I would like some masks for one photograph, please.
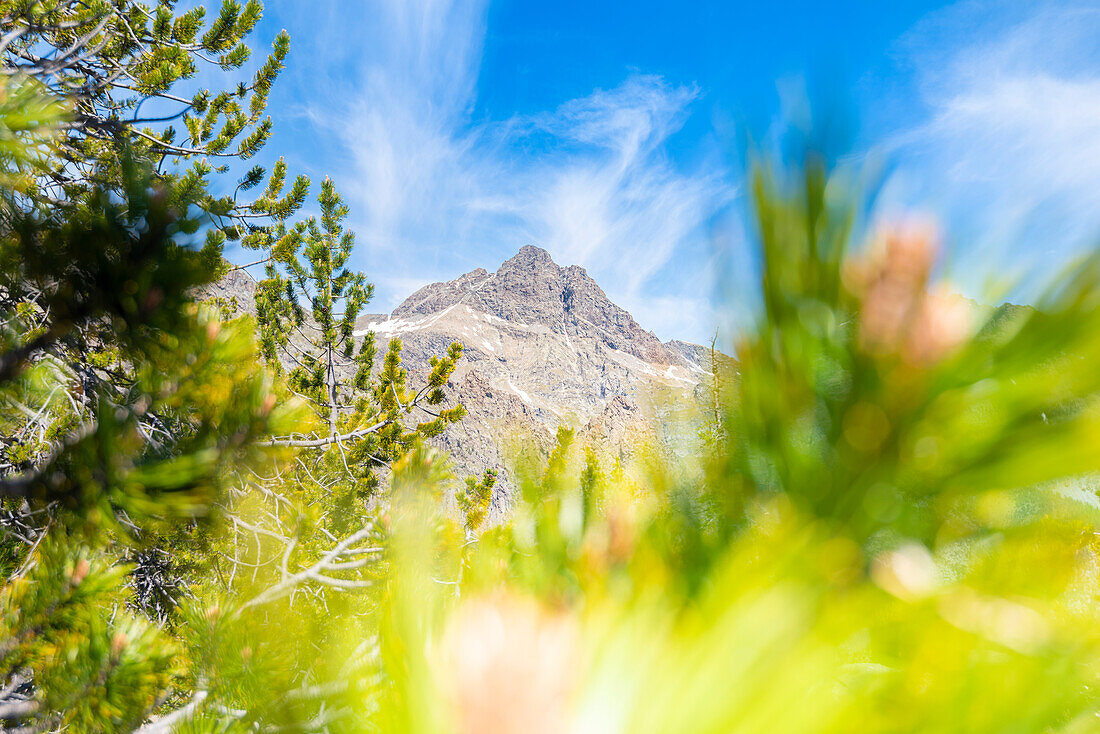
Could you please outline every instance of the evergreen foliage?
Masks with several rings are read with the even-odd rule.
[[[107,564],[102,556],[51,537],[43,540],[25,573],[16,574],[0,594],[2,654],[0,662],[8,673],[5,702],[0,705],[0,719],[35,722],[26,730],[133,731],[139,727],[155,707],[170,681],[176,644],[152,623],[125,610],[112,609],[121,597],[126,568]]]
[[[444,409],[445,387],[462,354],[462,344],[453,343],[444,357],[432,357],[426,383],[416,391],[409,390],[407,370],[401,365],[401,340],[391,339],[377,375],[373,373],[377,349],[373,331],[357,335],[354,327],[373,290],[362,275],[347,268],[355,236],[342,225],[348,211],[329,179],[324,180],[319,198],[320,219],[309,217],[282,237],[286,242],[267,265],[267,278],[258,285],[256,298],[260,340],[265,356],[276,370],[288,363],[287,386],[293,393],[309,403],[322,426],[309,437],[278,437],[271,444],[306,449],[327,449],[331,460],[341,465],[364,497],[371,495],[378,482],[374,468],[387,467],[420,439],[433,437],[466,414],[461,404]],[[428,419],[408,427],[406,417],[416,410]]]
[[[459,509],[465,519],[465,526],[468,531],[475,532],[480,529],[486,518],[491,503],[493,490],[499,473],[493,469],[488,469],[480,479],[476,477],[466,477],[465,487],[456,494],[456,498]]]
[[[0,716],[28,730],[121,731],[136,729],[163,700],[175,657],[173,645],[156,626],[127,610],[127,569],[108,548],[113,544],[141,544],[161,522],[202,516],[225,489],[229,468],[255,461],[254,440],[282,429],[294,415],[277,405],[244,324],[224,326],[194,303],[189,293],[212,277],[211,259],[187,243],[195,228],[187,213],[175,208],[141,161],[123,157],[124,181],[118,189],[91,189],[81,199],[51,208],[25,207],[16,188],[6,189],[0,256],[0,311],[3,327],[0,366],[4,453],[0,486],[6,532],[2,542],[8,582],[3,591],[3,692]],[[3,125],[16,146],[33,134],[33,152],[7,157],[8,173],[45,152],[58,106],[44,103],[4,111]],[[19,90],[5,99],[26,99]]]
[[[276,456],[278,437],[300,433],[309,423],[261,367],[248,320],[221,324],[215,312],[194,302],[200,289],[225,271],[221,245],[230,238],[263,252],[262,262],[290,270],[304,287],[295,247],[302,245],[314,285],[311,314],[298,328],[320,327],[318,343],[341,350],[370,291],[362,276],[345,270],[352,240],[340,224],[347,213],[329,180],[321,187],[321,217],[287,225],[308,195],[309,181],[299,175],[285,194],[286,165],[278,160],[257,200],[240,204],[238,196],[264,183],[264,169],[251,167],[229,197],[218,191],[233,160],[253,157],[270,133],[265,100],[290,46],[284,33],[251,80],[223,91],[199,89],[180,96],[203,62],[231,72],[249,58],[243,40],[259,18],[261,5],[227,2],[209,25],[200,6],[177,13],[173,3],[10,2],[2,4],[5,90],[0,97],[0,312],[3,318],[0,389],[4,404],[0,476],[5,586],[4,675],[0,720],[31,730],[130,731],[142,725],[159,705],[176,709],[144,728],[164,732],[202,717],[201,701],[239,688],[217,657],[209,657],[217,615],[196,604],[208,596],[237,611],[292,596],[303,586],[365,588],[369,581],[338,579],[378,568],[380,549],[361,547],[374,525],[361,502],[341,507],[348,494],[325,476],[294,487],[284,502],[252,469],[304,467],[305,448]],[[432,362],[426,390],[408,395],[397,343],[391,347],[379,386],[371,390],[370,357],[361,351],[360,386],[326,394],[357,403],[346,417],[335,400],[327,419],[354,429],[369,417],[386,429],[373,443],[354,442],[350,486],[371,482],[366,451],[392,461],[420,437],[433,435],[462,416],[461,406],[443,410],[417,427],[396,425],[414,406],[438,405],[462,348]],[[297,554],[280,544],[283,576],[261,588],[253,572],[248,599],[232,601],[242,557],[228,554],[220,528],[248,526],[249,493],[259,488],[275,499],[276,519],[289,512],[300,532]],[[147,614],[191,644],[178,648],[141,615]],[[289,511],[317,501],[326,509],[320,518]],[[297,389],[309,378],[300,370],[287,377]],[[187,133],[179,138],[171,124],[178,119]],[[288,562],[307,566],[294,574]]]
[[[271,134],[271,119],[264,115],[268,95],[289,51],[289,38],[284,31],[273,41],[271,53],[252,75],[221,90],[195,87],[194,80],[203,66],[231,73],[241,68],[251,55],[244,40],[262,16],[261,3],[224,0],[216,17],[208,20],[203,5],[179,13],[174,2],[106,2],[5,0],[0,5],[5,30],[0,42],[4,77],[23,79],[25,85],[65,108],[66,120],[57,132],[56,153],[33,172],[33,184],[23,188],[29,201],[45,204],[78,200],[93,189],[124,186],[125,154],[151,162],[156,180],[170,204],[182,210],[195,205],[215,221],[211,240],[235,239],[252,230],[264,210],[211,190],[210,173],[227,171],[228,160],[253,158]],[[263,176],[263,169],[253,168],[237,191],[256,185]],[[225,161],[212,166],[207,159]]]

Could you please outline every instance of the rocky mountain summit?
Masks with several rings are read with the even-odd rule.
[[[599,286],[578,266],[558,267],[545,250],[528,244],[492,274],[480,268],[453,281],[425,286],[411,296],[393,312],[393,318],[410,320],[418,316],[430,316],[461,305],[473,312],[487,314],[513,325],[540,325],[563,337],[594,338],[608,348],[627,353],[652,364],[671,364],[680,362],[653,334],[642,329],[627,312],[610,301]]]
[[[710,349],[680,341],[663,342],[640,326],[629,313],[612,302],[582,267],[559,267],[546,251],[528,244],[491,274],[481,267],[446,283],[434,283],[417,290],[387,317],[369,316],[359,320],[359,332],[374,331],[380,347],[393,337],[402,339],[405,362],[412,370],[455,340],[465,345],[464,357],[452,379],[455,398],[464,404],[470,415],[440,438],[440,445],[450,452],[460,472],[474,473],[488,466],[506,464],[501,449],[513,431],[527,431],[546,439],[562,423],[578,428],[584,440],[616,449],[626,435],[638,436],[652,431],[653,390],[693,395],[709,372]]]
[[[710,348],[679,341],[663,342],[640,326],[629,313],[612,302],[582,267],[557,265],[546,251],[528,244],[491,274],[482,267],[448,282],[430,284],[413,293],[389,315],[363,315],[356,324],[358,336],[373,330],[381,356],[389,339],[402,339],[404,363],[414,381],[426,373],[429,357],[444,353],[451,342],[460,341],[466,349],[451,382],[451,399],[462,402],[470,414],[436,441],[451,454],[458,475],[479,473],[489,467],[507,467],[506,448],[512,438],[533,439],[542,446],[548,445],[559,424],[575,426],[582,440],[621,453],[623,444],[650,436],[661,411],[653,395],[701,400],[705,391],[701,384],[710,375]],[[218,285],[212,295],[250,309],[250,279],[238,272]],[[511,486],[505,470],[493,506],[499,510],[506,504]]]

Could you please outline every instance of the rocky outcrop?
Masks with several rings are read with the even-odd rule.
[[[256,284],[252,277],[244,270],[230,270],[218,281],[205,286],[201,290],[201,298],[220,308],[226,317],[235,317],[243,315],[249,315],[254,316],[256,312],[254,294]]]
[[[552,333],[571,337],[596,339],[609,348],[623,351],[651,363],[668,365],[675,362],[674,353],[653,334],[641,328],[628,312],[611,302],[600,287],[579,266],[559,267],[545,250],[528,244],[492,274],[480,268],[449,282],[431,284],[420,289],[394,310],[393,317],[410,323],[420,317],[438,314],[449,308],[461,306],[515,325],[541,325]]]

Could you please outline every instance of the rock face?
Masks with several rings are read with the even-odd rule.
[[[562,268],[555,264],[547,252],[535,246],[527,245],[492,274],[480,268],[447,283],[436,283],[421,288],[398,307],[392,314],[393,319],[410,323],[418,317],[431,316],[461,305],[467,312],[485,314],[514,326],[542,326],[551,333],[565,337],[594,338],[610,349],[621,351],[655,364],[673,364],[672,352],[651,333],[642,329],[626,311],[611,302],[583,268],[572,266]]]
[[[679,341],[661,342],[654,334],[641,328],[629,313],[613,303],[580,266],[559,267],[545,250],[527,245],[492,274],[481,267],[452,281],[425,286],[410,296],[389,315],[364,315],[357,324],[357,335],[374,331],[381,356],[389,339],[402,339],[404,362],[413,385],[426,374],[429,357],[444,353],[453,340],[463,343],[465,354],[452,378],[449,401],[460,401],[470,413],[461,423],[448,429],[437,441],[450,454],[458,475],[481,473],[487,467],[506,467],[507,446],[512,438],[533,439],[543,447],[548,446],[557,427],[563,423],[577,428],[582,439],[618,451],[623,443],[649,434],[661,410],[654,410],[648,397],[655,393],[695,399],[710,371],[710,349]],[[240,293],[248,289],[237,273],[232,282],[224,281],[215,296],[235,296],[245,312],[253,305]],[[512,487],[505,470],[493,503],[495,512],[504,510]]]

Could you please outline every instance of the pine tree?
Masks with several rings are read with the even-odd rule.
[[[109,2],[0,0],[0,70],[6,80],[0,141],[0,182],[5,206],[0,208],[0,234],[16,244],[4,250],[0,305],[12,318],[6,322],[10,362],[33,359],[36,377],[12,383],[17,411],[4,418],[0,473],[11,474],[46,465],[57,448],[84,440],[84,426],[97,421],[97,403],[107,394],[112,405],[129,405],[138,393],[139,372],[153,363],[158,340],[179,338],[186,331],[163,317],[191,313],[195,291],[220,276],[229,265],[220,256],[228,239],[275,256],[270,229],[292,217],[308,196],[309,179],[297,176],[284,197],[271,195],[286,182],[286,165],[279,159],[268,176],[263,166],[246,167],[270,136],[271,123],[265,114],[268,96],[290,49],[285,31],[274,39],[270,53],[246,73],[250,52],[245,40],[263,14],[260,2],[226,0],[212,19],[201,6],[182,9],[169,0],[146,3],[123,0]],[[113,232],[102,232],[108,210],[117,227],[138,226],[144,213],[126,208],[150,198],[131,189],[138,183],[155,190],[154,210],[176,213],[149,241],[164,235],[181,240],[203,234],[201,257],[157,250],[112,249]],[[133,424],[147,450],[169,454],[196,423],[185,400],[148,410]],[[4,519],[29,546],[45,525],[48,512],[9,502]],[[128,331],[101,311],[119,297],[130,312],[153,311],[159,321]],[[98,226],[97,242],[71,237],[77,221]],[[18,564],[22,551],[11,546],[7,565]],[[155,309],[143,309],[142,297],[158,302]],[[196,88],[197,78],[222,80]],[[142,278],[129,278],[132,259]],[[254,201],[247,195],[268,181]],[[40,234],[20,233],[32,224]]]
[[[15,575],[0,593],[0,664],[5,672],[5,685],[0,703],[0,721],[21,723],[20,731],[69,730],[79,732],[134,731],[154,709],[170,683],[174,657],[178,652],[174,643],[152,623],[123,609],[125,566],[113,565],[100,553],[68,543],[52,534],[40,544],[24,572]]]
[[[461,403],[445,409],[446,385],[462,354],[462,344],[453,343],[444,357],[432,357],[426,382],[416,391],[409,387],[407,370],[401,365],[401,340],[390,339],[380,370],[375,372],[376,345],[374,332],[356,333],[355,323],[374,292],[362,274],[348,269],[355,236],[343,226],[348,212],[330,180],[325,179],[319,196],[320,220],[312,217],[289,230],[282,238],[286,241],[267,265],[267,278],[258,285],[256,298],[260,340],[265,356],[278,369],[287,364],[287,387],[312,407],[319,425],[310,435],[272,438],[270,445],[323,451],[332,467],[346,474],[361,495],[367,496],[377,488],[377,469],[385,469],[407,452],[418,440],[433,437],[466,414]],[[427,419],[411,424],[413,411]]]
[[[234,467],[256,460],[255,440],[285,429],[292,416],[277,405],[244,324],[224,326],[193,302],[193,289],[211,278],[210,260],[189,244],[195,223],[173,206],[142,160],[123,158],[124,183],[118,188],[93,189],[77,201],[53,204],[51,211],[20,206],[20,166],[38,164],[43,148],[27,150],[26,145],[49,146],[56,104],[43,97],[32,105],[20,87],[0,101],[0,126],[9,131],[0,250],[0,398],[4,405],[0,481],[4,524],[13,530],[2,538],[8,580],[0,594],[0,719],[27,730],[126,731],[139,727],[164,697],[173,665],[173,647],[151,623],[127,611],[126,570],[108,544],[140,545],[156,525],[202,516],[225,489]]]
[[[131,403],[138,365],[150,363],[155,334],[180,334],[165,315],[179,319],[190,306],[193,290],[215,279],[226,267],[220,250],[227,239],[247,239],[246,245],[260,246],[276,215],[283,223],[304,201],[309,181],[299,176],[289,196],[247,203],[236,198],[261,183],[266,173],[260,166],[249,169],[229,197],[215,174],[227,174],[232,163],[254,157],[270,134],[270,120],[264,117],[268,95],[290,48],[285,32],[276,37],[270,54],[246,81],[231,81],[251,55],[244,41],[262,15],[261,3],[224,1],[217,16],[208,22],[201,6],[178,12],[172,3],[1,0],[0,60],[5,84],[0,158],[4,205],[0,210],[0,236],[7,237],[0,287],[0,305],[8,315],[6,361],[0,367],[0,378],[12,378],[15,366],[30,357],[50,379],[20,382],[19,413],[6,422],[0,471],[17,471],[42,464],[56,447],[81,440],[83,425],[95,419],[97,397],[107,391],[116,406]],[[189,417],[146,414],[137,424],[145,443],[162,452],[191,430]],[[177,88],[193,81],[204,65],[226,73],[224,89],[200,88],[182,97]],[[173,214],[145,238],[116,237],[117,230],[138,227],[146,210]],[[160,245],[199,233],[206,231],[201,257]],[[124,330],[103,311],[154,322]],[[272,172],[269,191],[286,176],[281,162]],[[153,186],[155,201],[134,187]],[[179,140],[173,124],[181,121],[187,134]],[[12,523],[33,526],[28,517],[12,517]]]
[[[230,163],[254,157],[270,136],[273,122],[265,114],[268,96],[289,51],[289,38],[284,31],[274,39],[271,52],[246,80],[238,72],[252,55],[244,40],[262,16],[263,6],[258,0],[224,0],[216,17],[208,21],[203,5],[178,12],[173,1],[162,0],[149,4],[127,0],[109,2],[0,0],[2,71],[6,78],[19,78],[65,107],[67,120],[59,131],[54,161],[34,172],[33,184],[23,189],[26,200],[41,204],[78,199],[94,188],[123,186],[123,151],[151,162],[157,182],[173,204],[198,207],[213,219],[212,244],[256,229],[258,210],[235,199],[238,192],[258,185],[264,174],[262,167],[249,170],[232,196],[212,192],[211,173],[225,173]],[[177,88],[195,79],[204,67],[227,73],[225,89],[200,88],[184,95]]]
[[[152,713],[152,704],[166,700],[164,656],[135,641],[164,639],[155,632],[135,636],[128,650],[142,665],[144,684],[87,691],[78,706],[74,686],[88,677],[59,663],[68,660],[98,680],[112,659],[118,625],[137,623],[121,606],[145,611],[170,624],[196,657],[172,671],[181,690],[168,697],[150,732],[209,717],[220,727],[245,715],[226,715],[226,703],[246,706],[248,721],[316,717],[240,692],[260,678],[228,670],[262,642],[234,623],[245,610],[294,609],[303,622],[317,606],[328,604],[324,589],[370,589],[381,559],[384,523],[367,516],[361,500],[377,483],[376,472],[463,415],[462,406],[442,407],[445,385],[461,355],[461,346],[432,361],[425,386],[413,392],[400,359],[400,342],[391,343],[377,375],[373,375],[374,339],[353,334],[371,287],[347,268],[353,237],[342,228],[347,213],[330,181],[320,191],[321,217],[294,222],[309,193],[304,175],[289,180],[280,158],[268,174],[260,165],[245,169],[271,133],[265,99],[290,47],[285,33],[276,38],[270,57],[241,84],[227,80],[225,88],[176,90],[211,63],[233,76],[249,57],[243,40],[259,19],[261,4],[225,1],[217,18],[204,24],[202,7],[177,12],[173,3],[1,2],[3,72],[11,80],[1,138],[4,351],[0,353],[0,389],[18,411],[4,416],[5,611],[27,604],[20,595],[23,574],[65,580],[64,559],[93,558],[92,568],[111,567],[96,595],[80,608],[58,603],[68,586],[41,586],[44,609],[61,615],[49,624],[68,630],[68,645],[33,648],[9,659],[7,694],[15,708],[0,708],[7,721],[39,727],[67,725],[74,730],[128,731]],[[233,239],[259,254],[269,276],[258,288],[261,350],[288,362],[282,382],[316,410],[315,443],[291,431],[293,401],[278,401],[250,349],[248,323],[222,324],[194,304],[195,290],[220,275],[223,243]],[[246,585],[240,565],[249,561],[238,554],[238,532],[273,540],[277,573],[257,576],[255,565]],[[264,669],[264,694],[296,685],[297,666]],[[265,450],[291,449],[278,459],[257,461],[257,438],[267,438]],[[15,613],[4,630],[13,640],[32,622]],[[202,230],[206,244],[197,252],[180,245]],[[271,501],[258,520],[249,513],[257,496]],[[121,560],[133,558],[146,565],[128,576]],[[296,335],[270,339],[271,322]],[[220,518],[233,530],[223,538],[210,522]],[[275,482],[251,470],[273,469]],[[235,186],[223,180],[241,167]],[[169,558],[166,570],[148,560]]]

